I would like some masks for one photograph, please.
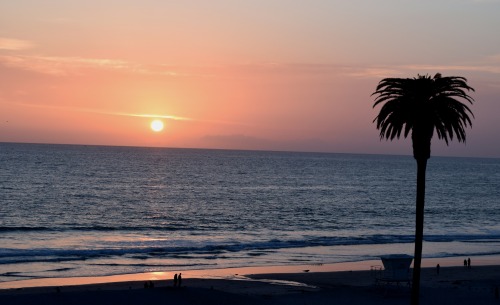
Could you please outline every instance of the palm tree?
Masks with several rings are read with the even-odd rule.
[[[472,104],[475,100],[467,94],[475,89],[467,85],[467,80],[463,77],[443,77],[438,73],[432,78],[427,75],[414,78],[386,78],[380,81],[375,92],[371,95],[376,95],[374,106],[384,104],[375,120],[382,139],[392,140],[400,137],[402,133],[406,139],[410,132],[413,146],[413,152],[417,165],[416,215],[413,281],[411,297],[411,305],[419,304],[420,279],[424,217],[425,180],[427,161],[430,157],[431,140],[435,131],[439,139],[444,139],[446,145],[455,135],[459,142],[466,142],[465,128],[471,125],[470,116],[474,117],[469,107],[460,101],[466,101]]]

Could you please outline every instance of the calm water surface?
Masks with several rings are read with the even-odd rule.
[[[269,152],[214,150],[15,144],[0,143],[0,282],[29,278],[104,275],[140,272],[264,265],[328,263],[372,259],[387,253],[413,253],[413,241],[416,164],[412,157],[402,156]],[[500,254],[500,209],[500,159],[431,157],[428,163],[424,257]]]

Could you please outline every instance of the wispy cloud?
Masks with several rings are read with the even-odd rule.
[[[500,73],[500,65],[490,62],[491,63],[484,62],[484,63],[465,65],[410,65],[400,67],[404,69],[420,71],[426,71],[430,70],[435,71],[458,71],[481,72],[492,73],[496,74]]]
[[[118,116],[133,117],[159,119],[164,119],[176,121],[193,121],[207,123],[212,124],[235,125],[247,125],[242,123],[227,121],[222,121],[208,120],[196,119],[185,117],[171,115],[159,114],[137,114],[133,113],[115,112],[111,112],[101,111],[89,109],[77,109],[77,111],[107,115]]]
[[[17,102],[8,102],[0,98],[1,102],[7,103],[19,106],[34,108],[49,109],[54,109],[67,111],[78,112],[91,113],[103,115],[122,116],[132,117],[153,118],[159,118],[172,120],[183,121],[189,121],[194,120],[190,118],[177,116],[173,115],[159,114],[144,114],[117,112],[108,111],[104,111],[96,109],[85,108],[73,107],[61,106],[41,104],[25,103]]]
[[[500,55],[482,59],[475,62],[459,64],[441,65],[425,64],[413,65],[409,64],[389,65],[364,65],[318,64],[296,63],[279,63],[251,64],[227,66],[226,70],[235,70],[246,73],[261,73],[270,75],[274,74],[283,75],[323,75],[360,78],[372,78],[399,77],[410,72],[422,73],[426,71],[457,71],[472,72],[491,73],[496,74],[500,73]]]
[[[5,55],[0,57],[0,63],[10,67],[46,74],[55,75],[65,75],[74,73],[76,74],[81,73],[81,68],[95,68],[121,70],[134,70],[138,67],[126,61],[106,59],[94,59],[75,57],[61,57],[35,56]]]
[[[165,65],[145,65],[140,63],[129,61],[116,59],[98,58],[68,57],[44,56],[12,55],[0,55],[0,64],[13,68],[45,74],[57,76],[78,75],[84,74],[86,69],[94,69],[130,73],[144,75],[154,75],[170,77],[203,76],[187,72],[181,72],[175,69],[182,69],[182,67],[169,66]]]
[[[297,75],[310,75],[343,74],[352,68],[340,65],[328,64],[293,63],[237,63],[198,65],[175,65],[161,64],[147,65],[136,62],[116,59],[96,58],[68,57],[44,56],[12,55],[0,55],[0,64],[12,68],[39,73],[57,76],[78,75],[84,74],[87,69],[95,69],[142,75],[152,75],[168,77],[194,77],[211,78],[220,76],[225,77],[228,75],[286,75],[290,76]]]
[[[16,39],[6,38],[0,37],[0,50],[23,50],[32,48],[36,45],[35,44],[29,41]]]
[[[163,119],[175,121],[188,121],[204,123],[210,124],[225,125],[229,125],[248,126],[248,124],[237,122],[232,121],[214,120],[210,120],[191,118],[180,116],[173,115],[169,114],[163,114],[131,113],[121,112],[107,111],[96,109],[86,108],[80,107],[62,106],[17,102],[8,101],[4,99],[0,95],[0,102],[17,106],[34,108],[66,111],[75,112],[88,113],[102,115],[114,116],[135,117],[140,118]]]
[[[304,63],[279,63],[275,62],[201,65],[186,66],[161,64],[147,65],[136,62],[116,59],[96,58],[44,56],[10,55],[0,55],[0,64],[12,68],[57,76],[78,75],[85,74],[87,70],[94,69],[141,75],[151,75],[176,78],[183,77],[224,77],[238,75],[243,76],[260,75],[291,76],[312,75],[323,76],[327,75],[334,76],[345,76],[359,78],[379,78],[403,75],[410,71],[416,71],[420,73],[424,71],[470,71],[500,74],[500,55],[492,56],[485,58],[474,63],[468,63],[453,65],[365,65],[318,64]]]
[[[366,68],[350,68],[346,73],[347,75],[352,76],[358,78],[383,78],[391,76],[396,76],[402,74],[402,71],[397,69],[398,68],[390,67],[370,67]]]
[[[379,66],[363,67],[352,67],[348,69],[346,67],[346,74],[350,76],[361,78],[371,78],[400,77],[407,74],[408,72],[421,74],[427,71],[432,71],[432,73],[441,72],[445,72],[449,73],[456,72],[474,72],[485,73],[500,74],[500,56],[494,56],[475,63],[456,65],[434,65],[430,64],[410,65]]]
[[[187,121],[191,121],[194,119],[189,118],[176,116],[170,115],[165,115],[159,114],[161,115],[155,114],[134,114],[130,113],[112,112],[95,112],[95,113],[111,115],[122,116],[136,117],[149,118],[159,118],[172,120]]]

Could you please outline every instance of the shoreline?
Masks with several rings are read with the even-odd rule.
[[[284,274],[342,272],[365,271],[370,271],[372,266],[382,266],[381,260],[368,260],[364,261],[347,262],[327,264],[299,265],[264,266],[204,269],[152,272],[101,276],[79,277],[55,278],[42,278],[0,282],[0,292],[4,290],[19,289],[25,289],[39,287],[54,287],[92,285],[126,282],[167,281],[173,279],[173,275],[180,272],[185,279],[237,280],[235,281],[250,280],[249,276],[258,276],[264,274]],[[422,268],[433,268],[439,263],[441,267],[463,267],[463,260],[467,257],[447,257],[443,258],[424,258],[422,261]],[[500,255],[488,255],[486,256],[471,256],[472,266],[500,266]],[[294,282],[289,285],[296,285]]]

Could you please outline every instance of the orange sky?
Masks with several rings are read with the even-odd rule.
[[[500,3],[496,1],[447,0],[412,2],[391,0],[369,1],[254,1],[240,2],[225,0],[203,1],[62,1],[21,1],[0,2],[0,141],[114,145],[284,150],[371,153],[412,154],[409,141],[380,142],[373,120],[377,113],[371,95],[380,79],[387,77],[411,77],[425,73],[466,76],[476,92],[473,96],[477,102],[472,108],[476,118],[468,135],[467,145],[434,143],[434,155],[487,156],[500,158],[500,144],[498,138],[500,106],[500,42],[498,38]],[[166,129],[156,134],[148,126],[154,117],[162,118]]]

